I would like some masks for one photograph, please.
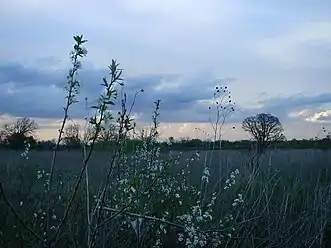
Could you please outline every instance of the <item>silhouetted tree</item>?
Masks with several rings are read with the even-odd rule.
[[[29,118],[25,117],[20,117],[22,118],[17,118],[16,122],[9,124],[5,124],[2,130],[1,131],[1,135],[4,142],[8,147],[15,149],[19,149],[24,147],[24,141],[28,139],[28,141],[34,143],[30,145],[34,145],[37,141],[33,137],[38,128],[38,124],[33,120]]]
[[[261,113],[254,116],[245,118],[242,124],[242,128],[251,136],[256,143],[256,150],[258,154],[262,153],[269,147],[271,143],[276,142],[282,141],[285,139],[283,127],[278,118],[270,114]]]
[[[116,140],[116,139],[118,135],[118,129],[115,123],[106,122],[102,127],[102,129],[99,134],[98,141],[112,141]]]
[[[41,140],[43,141],[38,141],[38,149],[43,150],[50,150],[54,149],[54,148],[56,145],[56,141],[54,140]]]
[[[80,131],[80,125],[75,123],[71,124],[67,124],[67,125],[64,130],[64,133],[62,141],[63,145],[67,147],[68,148],[77,148],[81,146]]]
[[[174,143],[175,141],[175,140],[173,136],[170,136],[168,139],[168,140],[170,143]]]
[[[331,148],[331,132],[328,132],[326,128],[324,127],[322,127],[322,134],[323,134],[322,138],[318,138],[318,135],[316,138],[317,143],[316,144],[316,148],[322,149],[326,149],[326,150]]]

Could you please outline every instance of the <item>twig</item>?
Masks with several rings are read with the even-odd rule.
[[[80,173],[74,189],[74,191],[70,199],[66,209],[65,212],[64,216],[61,221],[57,230],[53,236],[49,241],[49,243],[50,245],[52,241],[56,239],[59,234],[69,215],[69,212],[71,208],[77,193],[81,182],[83,178],[84,174],[85,171],[88,164],[88,162],[92,154],[96,138],[97,138],[97,134],[96,134],[93,140],[88,154],[83,163],[83,167]]]
[[[102,207],[102,209],[107,211],[116,212],[110,217],[113,218],[117,216],[122,214],[124,215],[136,217],[159,222],[173,226],[183,229],[185,229],[185,226],[175,223],[168,221],[155,217],[144,215],[139,214],[131,212],[126,212],[124,208],[120,210],[119,210],[112,208],[106,207]]]
[[[81,45],[88,41],[83,39],[83,35],[79,36],[74,36],[74,40],[77,42],[74,46],[74,49],[71,54],[72,64],[72,68],[70,69],[67,77],[68,81],[68,89],[67,87],[68,94],[66,97],[67,101],[66,102],[66,106],[62,109],[64,109],[64,115],[62,121],[61,127],[59,130],[58,138],[55,146],[53,152],[50,173],[47,190],[48,198],[48,207],[46,223],[46,233],[48,238],[49,227],[51,212],[50,204],[51,198],[51,192],[53,179],[54,175],[55,165],[57,154],[60,144],[64,130],[64,128],[68,118],[68,112],[70,107],[73,103],[78,102],[74,99],[78,86],[79,88],[79,82],[75,78],[77,73],[80,68],[80,64],[79,57],[85,56],[87,52]]]
[[[91,246],[91,224],[90,207],[90,202],[89,185],[89,180],[88,167],[88,163],[87,163],[85,172],[86,182],[86,205],[88,228],[87,226],[88,230],[87,229],[88,235],[87,240],[88,248],[92,247]],[[84,145],[84,158],[85,160],[87,155],[86,150],[86,145]]]
[[[106,84],[106,88],[107,96],[110,98],[108,99],[102,96],[100,99],[102,100],[101,105],[97,107],[99,111],[100,116],[97,122],[96,114],[99,112],[97,110],[94,119],[93,123],[96,128],[91,144],[89,151],[83,162],[81,170],[75,185],[73,193],[69,201],[65,211],[64,216],[52,238],[49,240],[49,244],[55,240],[55,244],[58,236],[68,217],[73,203],[78,191],[81,182],[84,176],[85,171],[88,165],[88,162],[90,158],[101,129],[101,125],[104,120],[107,108],[110,103],[109,103],[112,91],[112,88],[116,82],[120,84],[119,81],[123,79],[120,78],[121,74],[121,70],[119,74],[117,68],[118,64],[113,60],[111,66],[108,67],[111,69],[111,80],[110,84]],[[106,81],[105,77],[103,81]]]
[[[91,246],[91,222],[90,207],[90,203],[89,184],[89,180],[88,165],[87,163],[85,173],[86,191],[86,203],[87,221],[87,244],[88,248],[92,247]],[[87,116],[85,126],[85,130],[86,132],[89,123],[88,121],[89,115],[89,111],[88,107],[87,98],[85,98],[86,102],[85,101],[86,105]],[[84,159],[86,159],[87,155],[86,147],[88,146],[88,141],[85,136],[85,138],[83,146]]]

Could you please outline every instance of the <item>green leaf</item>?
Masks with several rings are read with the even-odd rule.
[[[113,101],[109,100],[108,101],[104,101],[105,104],[111,105],[115,105],[115,103]]]
[[[105,86],[108,86],[108,83],[106,77],[104,77],[103,80]]]
[[[91,123],[89,124],[96,124],[96,117],[91,117],[89,122]]]
[[[73,37],[77,44],[78,43],[79,43],[81,39],[80,38],[77,34],[76,36],[73,36]]]

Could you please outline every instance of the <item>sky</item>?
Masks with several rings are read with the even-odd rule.
[[[138,96],[133,111],[139,126],[146,126],[151,122],[154,100],[161,100],[161,137],[201,137],[203,131],[211,134],[215,114],[209,107],[216,86],[227,88],[235,105],[235,112],[226,119],[224,138],[232,140],[249,138],[241,128],[241,122],[245,117],[264,112],[277,116],[283,125],[287,139],[315,137],[323,126],[331,132],[331,0],[310,1],[306,0],[252,1],[236,0],[229,1],[221,0],[115,0],[109,1],[65,0],[50,1],[32,0],[3,0],[0,4],[0,125],[23,116],[31,117],[40,124],[39,139],[55,138],[63,113],[66,77],[70,64],[69,53],[73,45],[73,35],[83,34],[87,41],[88,56],[81,61],[83,66],[78,76],[81,83],[79,102],[72,109],[69,115],[74,122],[82,123],[87,114],[85,96],[91,105],[102,90],[100,84],[112,59],[116,59],[123,69],[124,89],[132,99],[135,92],[144,89]]]

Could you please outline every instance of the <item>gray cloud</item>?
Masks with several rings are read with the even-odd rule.
[[[269,98],[271,99],[264,100],[259,102],[263,105],[263,109],[268,112],[277,116],[281,119],[285,121],[290,121],[289,113],[297,112],[309,109],[317,112],[321,110],[322,106],[331,104],[331,93],[320,93],[322,94],[309,95],[305,95],[299,94],[287,97]],[[301,118],[300,116],[295,118]]]
[[[322,121],[331,122],[331,114],[327,115],[322,115],[317,118],[318,121]]]
[[[212,98],[215,86],[228,84],[230,89],[232,84],[237,80],[233,77],[217,78],[207,71],[188,76],[180,75],[144,75],[133,77],[125,77],[124,70],[125,87],[128,97],[128,105],[132,102],[134,93],[144,88],[144,92],[139,94],[133,110],[139,117],[140,121],[150,121],[154,106],[153,102],[161,99],[161,122],[209,122],[209,118],[216,115],[208,109],[211,103],[202,103],[201,100],[207,100]],[[63,113],[62,108],[65,102],[65,92],[60,88],[65,84],[66,70],[45,70],[26,67],[18,63],[1,63],[0,68],[0,96],[1,112],[17,116],[29,116],[43,118],[60,118]],[[274,97],[258,101],[261,106],[257,108],[245,108],[245,106],[236,106],[234,114],[229,118],[229,122],[241,122],[245,117],[262,112],[266,112],[276,115],[284,122],[290,121],[289,113],[306,109],[318,110],[325,104],[331,103],[331,92],[309,96],[299,94],[287,97]],[[84,118],[86,114],[84,98],[88,97],[90,105],[97,98],[102,89],[100,85],[104,76],[108,74],[107,69],[97,69],[89,66],[79,71],[79,77],[81,81],[81,91],[78,97],[79,103],[71,109],[71,118]],[[56,58],[44,61],[46,65],[57,63]],[[318,120],[323,120],[330,117],[322,116]],[[39,65],[44,60],[38,60]]]
[[[320,94],[316,94],[312,96],[310,96],[299,94],[287,97],[283,97],[273,98],[266,100],[261,101],[259,102],[271,108],[275,106],[279,107],[283,107],[290,106],[294,108],[300,108],[310,106],[317,106],[322,104],[331,103],[331,93],[324,93]]]
[[[215,85],[232,83],[235,79],[230,77],[221,79],[215,79],[207,72],[188,77],[177,75],[146,75],[125,78],[125,91],[128,97],[128,105],[132,102],[134,94],[141,89],[144,89],[144,93],[139,94],[134,109],[135,112],[139,113],[142,120],[150,120],[151,114],[154,108],[153,102],[158,99],[162,100],[162,117],[163,121],[202,121],[194,111],[201,112],[201,107],[196,104],[197,100],[210,99],[213,93],[212,89]],[[18,63],[3,63],[0,67],[0,87],[1,111],[7,113],[18,116],[29,116],[47,118],[57,118],[63,116],[62,107],[65,102],[65,92],[61,89],[65,84],[65,79],[67,70],[43,70],[30,67],[25,67]],[[98,97],[102,89],[100,85],[104,76],[108,74],[107,69],[98,69],[86,67],[80,71],[78,76],[81,82],[81,91],[78,97],[80,103],[74,106],[71,111],[72,118],[82,118],[86,115],[84,99],[87,96],[90,104]],[[45,64],[49,64],[48,59]],[[52,59],[51,62],[56,60]]]
[[[35,68],[25,68],[22,64],[14,62],[5,62],[0,63],[0,84],[14,83],[20,86],[18,87],[26,87],[41,84],[47,85],[60,80],[63,76],[59,73],[54,73],[50,79],[49,75],[45,71],[39,70]]]

